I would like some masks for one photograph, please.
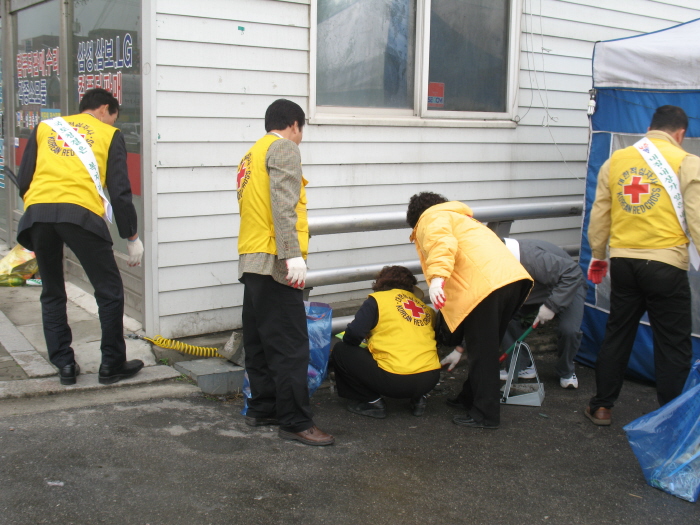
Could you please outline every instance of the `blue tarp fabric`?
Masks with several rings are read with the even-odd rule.
[[[657,32],[623,39],[596,43],[593,57],[593,82],[597,92],[597,107],[590,120],[591,132],[585,189],[585,203],[581,242],[580,263],[585,276],[591,259],[591,251],[587,235],[591,210],[595,196],[598,172],[603,164],[611,155],[615,147],[623,147],[614,138],[624,135],[641,138],[646,132],[655,109],[662,105],[670,104],[682,107],[688,115],[690,123],[686,138],[700,137],[700,72],[694,62],[686,64],[678,62],[685,57],[695,62],[700,53],[686,53],[686,49],[676,52],[673,47],[684,48],[687,42],[685,36],[700,33],[700,19]],[[584,335],[576,360],[591,367],[595,364],[605,331],[609,308],[609,275],[599,286],[589,283],[582,329]],[[646,314],[640,323],[627,373],[649,381],[655,380],[652,332]],[[700,313],[697,308],[700,303],[700,274],[691,270],[689,276],[693,293],[693,330],[696,334],[700,328]],[[700,339],[694,335],[692,340],[694,360],[700,358]],[[651,72],[647,65],[668,63],[668,72],[655,67]],[[694,38],[692,46],[700,46],[700,40]],[[621,70],[637,72],[621,75]]]

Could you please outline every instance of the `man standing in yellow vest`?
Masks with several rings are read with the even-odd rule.
[[[119,103],[113,95],[104,89],[96,88],[85,92],[79,106],[80,114],[42,121],[34,130],[28,141],[18,173],[19,192],[24,201],[25,211],[19,223],[17,240],[23,246],[35,252],[43,286],[41,297],[43,327],[50,361],[58,368],[61,385],[75,384],[80,371],[71,347],[72,337],[66,314],[67,299],[63,271],[63,248],[66,244],[78,258],[95,291],[102,331],[101,349],[102,360],[97,379],[101,384],[110,384],[134,375],[144,366],[141,360],[126,361],[126,347],[123,335],[124,292],[121,277],[113,254],[111,237],[106,222],[115,216],[120,236],[128,239],[129,266],[140,266],[143,253],[143,245],[137,234],[137,221],[126,164],[127,153],[123,135],[114,125],[119,113]],[[103,193],[106,186],[112,203]]]
[[[251,389],[245,421],[249,426],[280,425],[279,436],[284,439],[295,440],[308,445],[324,446],[334,444],[334,438],[314,425],[309,404],[307,377],[309,358],[309,345],[303,294],[307,268],[305,261],[309,241],[305,186],[307,181],[303,178],[299,145],[302,139],[305,115],[300,105],[280,98],[269,106],[265,115],[266,135],[255,143],[240,162],[237,173],[237,192],[240,214],[240,225],[238,242],[239,260],[239,280],[245,285],[242,314],[245,363]]]
[[[607,274],[606,247],[610,245],[610,312],[605,335],[596,364],[596,393],[584,413],[595,425],[610,425],[612,408],[621,391],[624,373],[630,357],[639,322],[644,312],[648,311],[654,342],[654,355],[658,401],[662,406],[680,394],[688,374],[691,360],[691,299],[687,272],[690,260],[697,256],[695,245],[690,241],[700,242],[700,157],[686,153],[681,147],[688,125],[688,118],[682,108],[668,105],[656,108],[647,135],[633,146],[615,152],[601,168],[598,176],[596,196],[591,212],[588,233],[592,254],[587,278],[598,285]]]

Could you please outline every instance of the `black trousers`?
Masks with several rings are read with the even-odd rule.
[[[306,430],[314,425],[309,404],[308,383],[309,345],[305,310],[303,302],[303,291],[276,282],[271,276],[245,273],[241,279],[244,284],[244,297],[242,314],[243,330],[243,343],[245,350],[245,365],[250,384],[252,397],[248,401],[247,415],[254,417],[277,417],[282,429],[291,432],[300,432]]]
[[[126,349],[123,333],[124,296],[122,280],[113,254],[112,243],[72,223],[35,223],[31,228],[30,234],[42,280],[43,287],[41,297],[43,328],[50,361],[60,369],[74,362],[74,353],[71,347],[72,333],[67,321],[66,305],[67,301],[63,269],[63,250],[64,244],[70,248],[79,260],[95,292],[102,333],[101,348],[103,365],[111,367],[122,365],[126,359]]]
[[[362,402],[371,402],[382,396],[400,399],[408,398],[412,399],[426,394],[432,390],[439,380],[440,376],[440,369],[413,374],[404,375],[391,373],[380,368],[368,349],[347,344],[341,341],[335,345],[331,354],[334,364],[336,384],[339,396],[344,398]]]
[[[596,395],[589,401],[592,412],[602,407],[612,408],[619,395],[641,317],[647,310],[653,335],[654,357],[658,402],[663,406],[681,393],[691,365],[692,355],[691,331],[692,327],[690,290],[686,271],[658,261],[624,258],[612,258],[610,263],[611,295],[610,313],[603,342],[596,363]]]
[[[521,280],[507,285],[494,291],[479,303],[462,322],[460,326],[464,330],[465,347],[469,360],[469,374],[458,397],[467,408],[468,413],[474,420],[496,425],[500,424],[500,401],[501,397],[499,371],[500,344],[511,319],[526,298],[530,289],[531,281]]]

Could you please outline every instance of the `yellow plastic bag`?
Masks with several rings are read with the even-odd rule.
[[[14,275],[20,277],[25,280],[32,277],[38,270],[38,266],[34,252],[28,250],[18,244],[0,261],[0,275]]]

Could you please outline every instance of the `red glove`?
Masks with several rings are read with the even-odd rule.
[[[600,284],[607,273],[608,267],[608,263],[604,260],[600,260],[592,258],[589,266],[588,273],[588,279],[595,284]]]

